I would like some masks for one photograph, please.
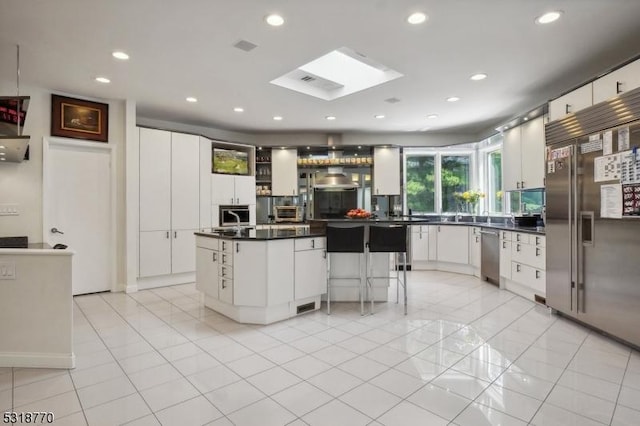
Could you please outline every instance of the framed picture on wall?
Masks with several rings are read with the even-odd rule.
[[[100,142],[108,142],[108,104],[101,103],[66,97],[53,94],[52,101],[51,135],[54,136],[83,139]]]

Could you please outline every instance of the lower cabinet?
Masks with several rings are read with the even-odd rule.
[[[208,249],[210,248],[196,247],[196,288],[200,291],[212,297],[217,298],[219,297],[219,290],[218,261],[220,254],[218,250]]]
[[[468,226],[446,225],[448,226],[437,226],[437,258],[438,262],[443,262],[465,264],[469,264],[469,239],[468,234],[469,230]]]
[[[482,230],[478,227],[470,227],[469,230],[469,263],[474,269],[474,275],[479,276],[479,271],[481,264],[481,236],[480,231]]]
[[[500,255],[500,275],[504,280],[506,288],[527,298],[537,295],[545,297],[546,291],[546,267],[545,236],[529,234],[520,232],[508,232],[502,231],[500,239],[501,248]]]
[[[325,243],[325,238],[306,238],[302,239],[296,239],[294,243],[295,254],[294,263],[294,299],[299,300],[323,294],[327,292],[327,284],[326,279],[327,269]]]
[[[139,277],[147,277],[172,274],[195,271],[196,267],[195,238],[194,232],[198,231],[196,228],[191,230],[165,231],[146,231],[140,232],[139,249]]]
[[[501,232],[500,245],[500,276],[511,280],[511,241],[503,238],[502,233]],[[510,232],[509,235],[510,238]]]

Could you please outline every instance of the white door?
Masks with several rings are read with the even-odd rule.
[[[236,196],[235,204],[244,205],[256,205],[255,176],[235,176],[234,182],[235,192],[235,198]]]
[[[171,241],[172,235],[171,231],[142,231],[139,235],[139,277],[145,277],[171,274],[171,249],[172,245]]]
[[[172,231],[171,253],[171,273],[176,274],[176,273],[191,272],[195,271],[196,267],[196,251],[195,253],[196,243],[194,231],[195,232],[199,231],[196,228],[191,230],[176,230]]]
[[[73,295],[112,290],[112,271],[112,245],[111,160],[111,150],[103,145],[93,143],[71,144],[58,144],[52,141],[49,145],[45,161],[45,173],[44,240],[51,245],[64,244],[76,252],[73,258]]]
[[[140,135],[140,218],[140,231],[166,231],[171,230],[171,132],[152,129],[140,128]]]
[[[297,195],[298,191],[297,151],[294,147],[293,149],[272,149],[272,196],[290,196]]]
[[[400,152],[398,147],[376,147],[374,150],[374,165],[373,169],[374,187],[374,195],[400,195]]]
[[[504,132],[503,146],[502,151],[503,183],[503,187],[505,191],[517,190],[520,189],[521,175],[522,166],[521,159],[521,127],[516,127]]]
[[[544,187],[545,166],[545,145],[544,122],[544,117],[539,117],[521,125],[521,149],[522,179],[521,189],[541,188]]]
[[[235,204],[235,195],[234,176],[222,174],[211,174],[211,199],[212,205],[230,205]],[[213,226],[218,226],[216,221],[214,221]]]
[[[200,146],[198,136],[178,133],[171,133],[171,230],[187,230],[199,228],[199,192],[200,175],[199,170],[200,164],[199,160]]]

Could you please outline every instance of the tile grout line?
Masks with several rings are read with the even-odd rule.
[[[631,357],[634,351],[630,351],[628,355],[627,362],[625,367],[625,371],[622,378],[616,397],[616,399],[609,423],[609,425],[611,425],[615,416],[616,411],[618,407],[618,402],[623,389],[624,384],[624,380],[627,374],[631,360]]]

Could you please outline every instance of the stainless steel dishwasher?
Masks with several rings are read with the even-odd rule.
[[[483,280],[499,285],[500,264],[499,235],[498,231],[483,230],[480,232],[481,236],[481,266],[480,275]]]

